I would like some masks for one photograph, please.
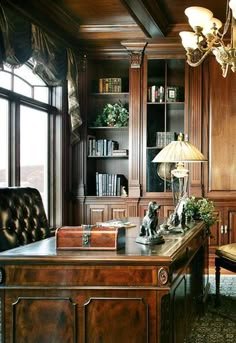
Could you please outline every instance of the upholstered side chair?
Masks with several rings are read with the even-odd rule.
[[[215,272],[216,292],[216,300],[215,302],[216,306],[220,306],[220,276],[221,268],[223,268],[232,272],[236,272],[236,243],[233,243],[229,244],[223,245],[216,249],[215,268]]]

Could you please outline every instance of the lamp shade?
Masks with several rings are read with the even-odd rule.
[[[157,163],[166,162],[200,162],[207,161],[207,160],[204,156],[194,145],[189,142],[180,140],[176,140],[178,141],[173,141],[170,143],[158,153],[152,161],[153,162],[159,162]]]
[[[212,17],[206,26],[205,26],[203,30],[203,34],[206,35],[210,33],[213,34],[214,28],[217,32],[222,26],[222,22],[218,19],[213,17],[213,19]]]
[[[229,7],[231,8],[232,12],[234,18],[236,18],[236,0],[230,0],[229,3]]]
[[[194,33],[194,32],[185,31],[181,31],[179,34],[182,40],[182,43],[185,49],[188,50],[186,49],[190,48],[194,50],[197,49],[197,42],[196,37]]]
[[[197,27],[201,27],[203,29],[208,23],[213,16],[213,13],[209,10],[203,7],[193,6],[185,9],[185,13],[188,18],[190,26],[194,29]]]

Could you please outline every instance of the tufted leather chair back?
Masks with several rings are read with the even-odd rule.
[[[28,187],[10,187],[6,188],[0,188],[0,252],[11,248],[41,240],[51,236],[51,234],[47,218],[45,212],[41,196],[37,189]]]

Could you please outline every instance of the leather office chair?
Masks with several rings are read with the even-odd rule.
[[[37,189],[28,187],[7,187],[5,188],[0,188],[0,251],[2,251],[37,241],[52,236],[52,232],[49,227],[48,221],[45,212],[41,196]]]
[[[223,268],[230,271],[235,272],[236,272],[236,243],[230,243],[232,244],[228,244],[220,246],[215,252],[217,256],[215,259],[215,271],[216,291],[216,303],[215,301],[216,306],[220,305],[220,269]]]

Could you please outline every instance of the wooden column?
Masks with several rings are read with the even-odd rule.
[[[186,68],[186,86],[185,107],[188,112],[186,116],[186,123],[185,132],[187,132],[189,136],[189,141],[193,144],[203,153],[203,149],[202,142],[203,141],[202,134],[202,66],[194,68],[187,65]],[[202,185],[203,182],[202,177],[202,163],[192,163],[189,165],[190,173],[190,196],[202,197],[203,186]]]
[[[141,122],[142,100],[142,68],[143,56],[144,50],[146,46],[146,42],[133,43],[127,42],[122,42],[122,45],[128,50],[130,57],[129,87],[129,92],[130,96],[129,103],[129,198],[136,198],[140,197],[141,193],[140,164],[141,140]]]

